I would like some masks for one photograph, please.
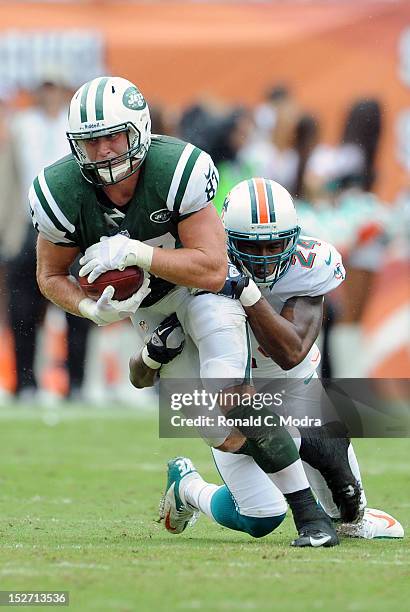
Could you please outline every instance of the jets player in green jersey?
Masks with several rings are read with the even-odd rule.
[[[85,84],[75,93],[70,104],[67,134],[73,153],[44,169],[34,181],[29,196],[34,225],[39,231],[37,276],[40,289],[50,300],[71,313],[88,318],[101,326],[130,317],[139,336],[140,346],[164,318],[175,312],[184,330],[198,348],[201,379],[208,390],[212,390],[216,379],[225,378],[224,391],[234,387],[247,390],[251,355],[247,340],[245,313],[240,302],[215,294],[223,288],[227,272],[227,259],[224,229],[214,207],[210,205],[217,188],[217,172],[209,155],[190,144],[164,136],[151,135],[149,109],[144,97],[134,84],[119,77],[100,77]],[[246,435],[232,436],[229,430],[209,443],[225,452],[247,451],[265,472],[288,470],[300,476],[301,484],[306,482],[302,466],[291,437],[283,428],[271,428],[271,432],[261,431],[251,440],[245,441]],[[114,288],[108,286],[97,301],[85,298],[76,281],[69,276],[69,267],[80,251],[82,255],[80,274],[92,282],[106,271],[138,265],[146,272],[143,286],[130,299],[119,302],[113,299]],[[310,489],[304,487],[292,499],[292,510],[296,513],[299,530],[298,546],[331,546],[338,543],[337,537],[325,514],[318,509]],[[255,286],[244,287],[241,297],[248,304],[255,300]],[[244,408],[240,405],[221,407],[231,418],[244,413]],[[142,351],[144,361],[149,367],[157,365],[147,351]],[[188,289],[194,287],[200,290],[198,295]]]

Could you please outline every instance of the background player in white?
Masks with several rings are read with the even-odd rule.
[[[293,414],[311,413],[320,406],[322,389],[319,381],[309,382],[317,378],[316,371],[321,353],[315,343],[321,326],[323,296],[342,282],[344,271],[339,253],[329,244],[314,238],[304,237],[298,240],[298,247],[293,256],[288,254],[285,231],[297,227],[296,215],[291,197],[286,190],[276,183],[258,178],[237,184],[226,200],[224,221],[228,237],[230,254],[241,269],[251,276],[261,290],[254,293],[254,305],[245,305],[252,329],[254,378],[286,378],[297,379],[291,399]],[[271,480],[265,476],[250,457],[241,454],[231,455],[212,449],[216,466],[227,486],[223,487],[203,482],[188,459],[181,457],[170,462],[164,512],[166,507],[179,510],[180,521],[168,521],[167,528],[174,533],[185,527],[189,514],[181,514],[181,506],[198,508],[222,524],[255,535],[264,535],[276,527],[278,518],[286,507],[283,497],[273,483],[281,482],[280,474],[271,475]],[[342,517],[345,522],[357,519],[356,511],[359,503],[362,512],[366,504],[358,466],[352,446],[346,437],[334,439],[327,436],[343,431],[331,423],[324,428],[322,440],[312,439],[312,431],[301,429],[302,439],[300,450],[310,482],[326,512],[335,519]],[[167,321],[161,329],[159,344],[148,343],[147,350],[156,355],[158,367],[173,358],[183,364],[182,369],[188,378],[191,365],[195,360],[189,345],[183,353],[177,322]],[[402,537],[403,531],[400,525],[384,512],[368,509],[362,521],[344,528],[344,532],[363,537]],[[131,363],[131,374],[138,374],[141,358]],[[146,372],[145,384],[155,376],[153,370]],[[272,231],[272,216],[282,232]],[[172,376],[171,364],[165,368],[165,376]],[[307,384],[315,386],[313,392],[307,392]],[[296,437],[295,442],[300,445],[300,438]]]
[[[105,325],[132,316],[143,346],[145,333],[138,323],[141,317],[152,330],[166,316],[176,312],[180,321],[198,349],[201,378],[211,385],[213,379],[224,377],[227,390],[232,384],[241,386],[246,377],[250,359],[244,312],[240,303],[211,293],[193,296],[187,287],[197,287],[207,292],[216,292],[224,285],[227,268],[225,236],[222,224],[211,202],[217,188],[217,173],[209,155],[188,143],[165,136],[151,135],[149,110],[145,98],[133,83],[118,77],[101,77],[84,84],[74,95],[70,104],[68,137],[73,153],[44,169],[33,182],[29,195],[33,222],[39,233],[37,248],[37,278],[40,289],[46,297],[67,311],[90,319],[99,325]],[[69,268],[79,251],[83,253],[81,274],[91,282],[105,271],[138,264],[148,274],[141,288],[130,298],[121,302],[113,300],[114,287],[107,287],[98,301],[85,298],[77,282],[69,276]],[[264,471],[276,471],[281,468],[298,472],[301,480],[305,477],[291,438],[286,430],[261,433],[249,442],[248,450]],[[297,516],[302,540],[295,545],[332,545],[337,544],[337,537],[327,517],[317,506],[308,485],[287,500]],[[224,451],[232,451],[244,445],[227,435],[213,443]],[[242,408],[235,405],[230,411]]]

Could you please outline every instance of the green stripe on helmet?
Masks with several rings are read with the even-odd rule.
[[[266,190],[268,203],[270,217],[270,221],[271,223],[276,222],[276,217],[274,204],[273,197],[272,189],[271,185],[269,181],[265,181]]]
[[[83,87],[80,104],[80,119],[82,123],[87,121],[88,120],[87,111],[87,97],[91,82],[87,82]]]
[[[253,180],[249,180],[247,181],[248,185],[248,188],[250,193],[251,203],[252,223],[258,223],[258,213],[256,195],[255,188],[253,182]]]
[[[179,211],[188,183],[191,174],[194,166],[198,158],[201,153],[201,150],[195,147],[191,153],[185,166],[178,188],[175,198],[173,208],[175,212]]]
[[[105,87],[108,81],[108,77],[105,77],[100,80],[96,92],[95,104],[96,120],[104,120],[103,101],[103,96]]]

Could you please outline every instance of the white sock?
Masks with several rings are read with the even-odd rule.
[[[334,504],[332,494],[320,472],[305,462],[303,464],[310,486],[324,510],[331,518],[340,518],[340,513],[336,505]]]
[[[269,477],[278,488],[282,494],[286,494],[309,488],[309,484],[303,467],[302,461],[299,459],[280,471],[273,474],[269,474]]]
[[[350,444],[348,450],[348,459],[350,467],[356,479],[360,483],[361,489],[361,498],[360,507],[363,511],[367,504],[367,500],[364,492],[363,485],[358,462],[355,452],[353,448],[352,444]]]
[[[214,494],[221,486],[209,483],[208,483],[200,477],[193,477],[189,478],[189,474],[186,478],[188,480],[182,479],[181,486],[184,482],[184,487],[180,487],[180,493],[182,501],[201,511],[214,521],[214,518],[211,512],[211,501]]]

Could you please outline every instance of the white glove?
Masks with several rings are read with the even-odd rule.
[[[128,299],[119,301],[112,299],[115,291],[114,287],[110,286],[106,287],[97,302],[89,298],[84,298],[79,304],[79,310],[82,316],[91,320],[99,326],[104,326],[127,318],[135,313],[144,299],[152,290],[149,288],[150,278],[146,276],[142,285],[139,290]]]
[[[121,271],[126,267],[136,265],[148,271],[151,265],[153,254],[153,247],[137,240],[133,240],[121,234],[116,234],[115,236],[109,237],[105,236],[101,237],[100,242],[88,247],[80,261],[82,267],[79,272],[80,277],[88,276],[88,282],[92,283],[103,273],[109,270],[117,269]]]

